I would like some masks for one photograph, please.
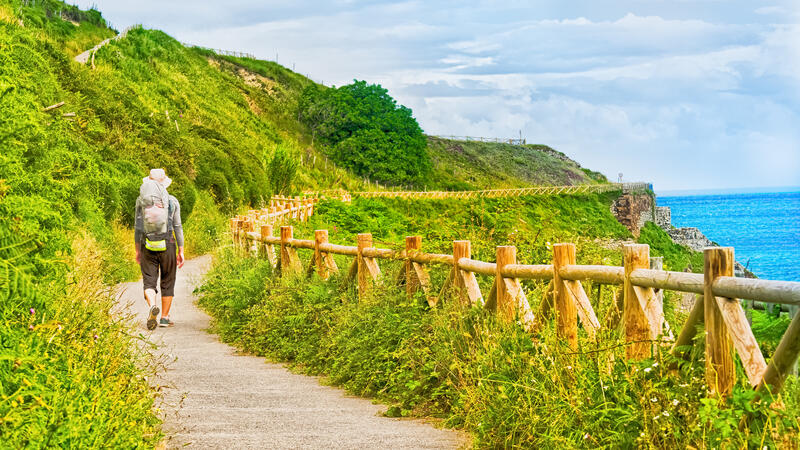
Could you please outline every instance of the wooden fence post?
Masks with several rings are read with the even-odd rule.
[[[463,258],[471,259],[471,250],[470,241],[466,240],[457,240],[453,242],[453,271],[452,275],[454,288],[461,304],[466,306],[473,305],[483,305],[483,300],[477,280],[474,273],[461,270],[458,264],[458,260]]]
[[[380,271],[374,258],[363,257],[363,250],[372,247],[372,233],[362,233],[357,236],[358,241],[357,246],[358,251],[357,260],[357,279],[359,300],[365,298],[370,289],[373,282],[377,280],[380,275]]]
[[[332,273],[338,273],[338,268],[331,254],[320,250],[320,244],[327,244],[329,239],[328,230],[315,230],[315,241],[314,260],[316,263],[317,273],[322,279],[327,280]]]
[[[560,269],[564,266],[569,265],[574,265],[576,262],[576,248],[574,244],[568,243],[559,243],[553,245],[553,292],[557,321],[557,335],[561,338],[565,340],[571,349],[577,350],[577,309],[572,297],[559,273]]]
[[[516,264],[516,247],[512,246],[496,246],[496,308],[498,316],[504,321],[509,322],[513,320],[515,312],[515,307],[514,300],[511,296],[501,274],[502,268],[509,264]]]
[[[715,279],[721,276],[734,276],[734,253],[731,247],[704,248],[704,314],[706,338],[706,380],[711,393],[725,397],[729,395],[735,382],[735,366],[733,356],[734,347],[722,314],[713,292],[712,285]]]
[[[280,251],[281,255],[280,260],[280,270],[281,276],[292,274],[298,274],[302,271],[296,249],[287,245],[288,242],[293,239],[293,226],[281,226],[281,238]]]
[[[627,344],[626,353],[627,358],[635,360],[645,359],[652,356],[650,325],[648,318],[640,303],[636,290],[630,279],[631,271],[638,269],[649,269],[650,265],[649,258],[649,246],[644,244],[628,244],[623,246],[624,262],[624,296],[623,319],[625,330],[625,336]]]
[[[272,236],[273,232],[273,225],[261,225],[261,238],[262,236],[261,246],[259,250],[259,256],[269,262],[272,268],[274,268],[277,266],[276,257],[273,245],[266,242],[266,238]]]
[[[434,306],[435,302],[428,295],[431,289],[429,275],[422,265],[413,261],[408,257],[404,262],[404,267],[403,271],[407,296],[411,298],[415,295],[418,290],[422,289],[424,294],[428,297],[428,302],[430,306]],[[420,251],[421,249],[422,236],[407,236],[405,239],[405,248],[407,256]]]

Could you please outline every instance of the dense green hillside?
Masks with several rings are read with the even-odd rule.
[[[434,137],[428,137],[428,150],[433,161],[434,173],[429,185],[433,188],[459,190],[524,187],[534,185],[572,185],[601,182],[608,182],[602,174],[585,169],[562,153],[544,145],[518,145],[472,141],[457,141]]]

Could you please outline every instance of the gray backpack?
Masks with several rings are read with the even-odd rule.
[[[145,247],[152,251],[165,251],[169,228],[168,228],[170,213],[170,209],[169,195],[167,191],[159,182],[147,178],[141,185],[137,204],[141,209],[145,242]]]

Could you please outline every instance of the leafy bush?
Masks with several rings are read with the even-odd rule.
[[[397,103],[383,87],[356,80],[355,83],[337,88],[321,88],[315,85],[306,87],[300,101],[300,117],[322,141],[332,147],[331,154],[335,161],[352,170],[355,174],[394,185],[409,185],[421,183],[430,171],[431,165],[422,131],[409,109]]]

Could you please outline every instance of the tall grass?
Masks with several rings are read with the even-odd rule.
[[[110,313],[115,306],[114,294],[103,282],[103,256],[95,240],[90,235],[76,235],[73,243],[73,255],[68,262],[71,269],[66,275],[66,284],[56,279],[39,279],[35,286],[25,267],[20,268],[20,278],[10,287],[6,277],[0,277],[0,315],[2,322],[0,329],[0,430],[0,442],[12,448],[152,448],[160,439],[159,421],[152,408],[154,397],[145,378],[154,372],[153,363],[125,315]],[[8,255],[1,255],[0,263],[14,264],[14,259],[4,259]]]

